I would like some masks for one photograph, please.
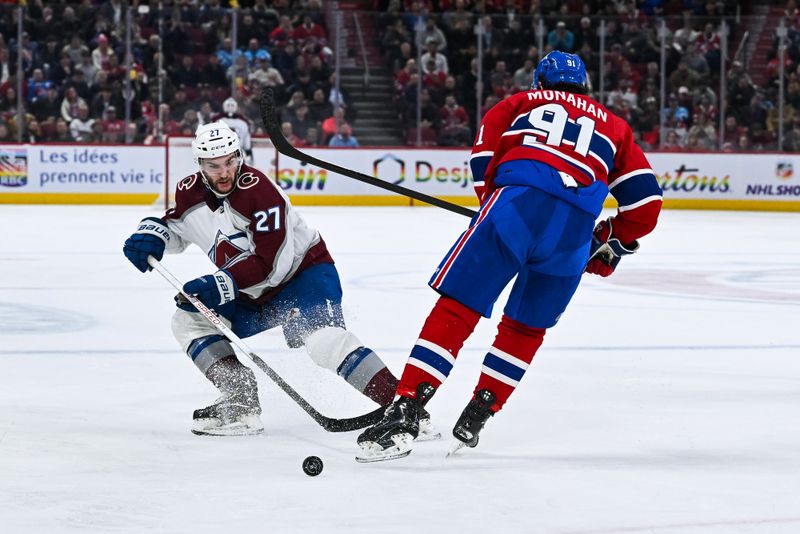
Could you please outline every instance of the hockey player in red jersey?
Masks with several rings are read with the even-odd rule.
[[[147,260],[149,254],[160,261],[164,253],[180,253],[193,243],[206,253],[217,271],[186,283],[183,291],[193,294],[227,320],[234,333],[243,338],[281,325],[289,347],[304,346],[314,363],[334,371],[356,389],[382,406],[391,403],[398,382],[380,358],[345,327],[341,306],[342,294],[339,276],[320,232],[308,226],[277,185],[262,172],[244,163],[238,137],[224,122],[205,124],[198,129],[192,148],[199,170],[178,182],[175,208],[168,210],[163,218],[147,217],[124,245],[125,256],[142,272],[150,270]],[[188,303],[180,298],[171,324],[175,337],[199,370],[223,393],[214,405],[195,411],[192,431],[198,434],[223,435],[243,435],[263,432],[255,374],[236,359],[231,344]]]
[[[470,163],[481,207],[468,228],[456,241],[428,283],[442,295],[429,315],[403,371],[394,403],[388,407],[382,420],[357,437],[361,450],[356,460],[367,462],[407,456],[419,429],[418,418],[424,406],[451,371],[459,351],[481,317],[489,317],[498,295],[512,279],[516,278],[493,344],[486,355],[474,394],[454,426],[455,448],[475,447],[485,422],[501,409],[521,379],[543,341],[546,330],[554,326],[571,299],[584,272],[607,276],[613,272],[622,257],[638,250],[638,239],[654,230],[662,204],[661,189],[641,149],[634,142],[630,126],[588,96],[587,75],[580,57],[555,50],[543,58],[535,71],[532,89],[501,100],[485,115],[474,143]],[[616,215],[595,225],[609,190],[620,204]]]

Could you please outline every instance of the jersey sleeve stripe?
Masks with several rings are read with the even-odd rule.
[[[612,155],[615,156],[616,154],[617,149],[613,142],[612,143],[611,139],[595,130],[593,135],[596,135],[607,142],[612,152]]]
[[[626,205],[620,205],[618,208],[618,212],[623,212],[633,210],[651,202],[656,201],[662,201],[662,195],[652,195],[632,204]]]
[[[638,169],[620,176],[613,180],[609,185],[609,189],[613,189],[620,184],[625,181],[635,176],[644,175],[650,175],[654,176],[652,169]]]
[[[610,170],[608,165],[599,155],[592,151],[591,150],[588,154],[588,155],[593,158],[599,163],[602,165],[606,173],[607,174],[608,174]]]
[[[483,183],[485,174],[488,167],[491,162],[492,157],[486,156],[485,157],[475,158],[471,158],[469,163],[471,172],[475,183]]]
[[[620,205],[624,206],[633,204],[642,199],[653,196],[662,196],[662,191],[652,173],[641,173],[633,176],[627,179],[614,189],[611,193],[617,200]]]

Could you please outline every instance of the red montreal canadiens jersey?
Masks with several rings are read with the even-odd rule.
[[[473,147],[470,163],[478,197],[482,201],[495,190],[494,177],[498,166],[503,162],[524,159],[540,161],[586,185],[599,181],[606,183],[619,205],[619,212],[613,219],[614,234],[623,242],[628,243],[649,233],[655,226],[662,203],[662,193],[651,167],[642,151],[634,142],[632,130],[628,124],[588,96],[553,90],[536,90],[516,94],[503,100],[490,109],[483,120]]]
[[[273,296],[300,271],[315,264],[334,263],[317,229],[309,227],[291,205],[282,190],[263,173],[254,167],[243,165],[237,181],[237,188],[221,201],[205,186],[199,172],[182,179],[177,186],[175,208],[168,210],[164,217],[173,237],[168,243],[166,253],[182,252],[190,243],[201,248],[218,268],[227,270],[235,281],[242,297],[261,304]]]

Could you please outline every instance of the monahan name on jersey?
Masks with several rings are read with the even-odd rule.
[[[615,218],[614,233],[624,242],[631,242],[649,233],[655,226],[662,203],[662,193],[652,169],[640,147],[635,143],[632,131],[628,123],[588,96],[564,91],[544,89],[518,93],[501,101],[489,110],[483,120],[474,144],[470,161],[476,192],[481,202],[496,189],[494,182],[497,167],[504,162],[522,159],[542,161],[558,171],[571,175],[579,184],[588,185],[598,180],[606,183],[619,205],[619,211]],[[531,177],[531,185],[535,185],[535,177]]]
[[[231,274],[244,298],[260,304],[272,297],[296,274],[307,267],[321,263],[334,263],[318,230],[308,226],[292,206],[283,191],[263,173],[254,167],[243,165],[234,191],[220,201],[205,185],[199,172],[186,177],[177,184],[175,207],[166,212],[165,218],[174,238],[169,240],[166,252],[172,253],[182,252],[191,243],[201,248],[218,268],[224,268]]]

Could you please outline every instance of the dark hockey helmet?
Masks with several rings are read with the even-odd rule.
[[[532,89],[539,89],[540,85],[545,88],[563,84],[569,84],[577,86],[586,91],[588,83],[588,77],[584,63],[581,58],[577,55],[554,50],[542,58],[535,70],[533,78]]]

